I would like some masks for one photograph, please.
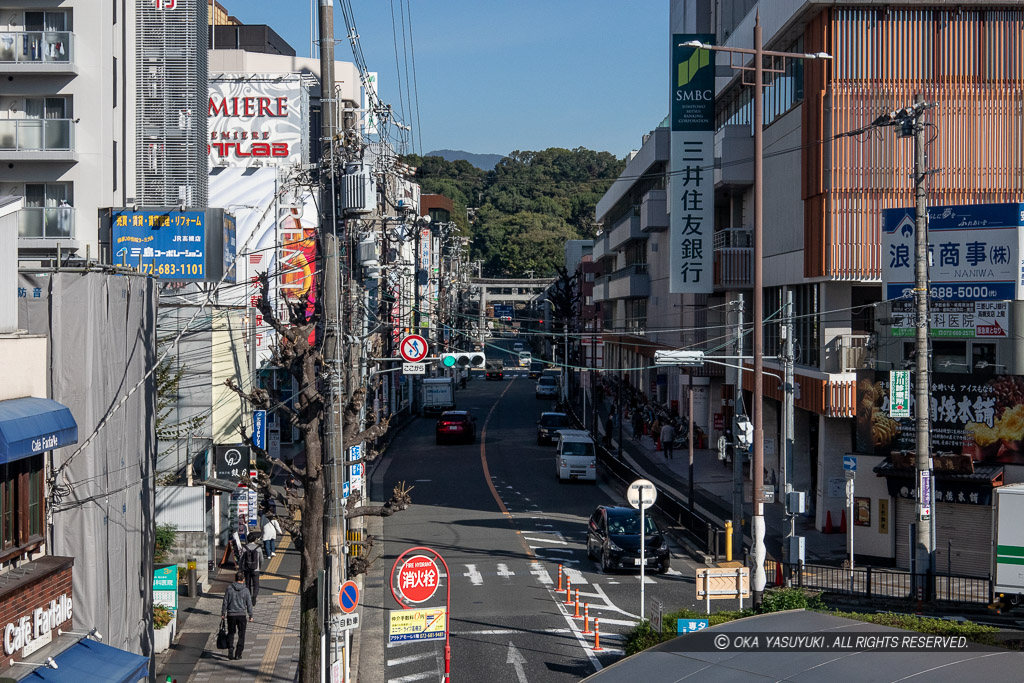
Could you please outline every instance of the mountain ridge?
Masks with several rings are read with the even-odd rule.
[[[477,168],[486,171],[490,171],[507,155],[497,154],[479,154],[468,152],[461,150],[442,149],[428,152],[423,156],[437,156],[441,157],[447,161],[452,162],[459,160],[464,160]]]

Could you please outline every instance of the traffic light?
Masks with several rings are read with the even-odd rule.
[[[753,443],[753,434],[754,430],[752,422],[745,416],[737,417],[737,440],[740,446],[745,449],[749,448]]]
[[[483,367],[485,363],[485,354],[481,352],[458,352],[454,353],[445,353],[440,355],[440,365],[445,368],[452,368],[456,367],[461,368],[472,368]]]

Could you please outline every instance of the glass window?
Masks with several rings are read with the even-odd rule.
[[[967,345],[966,341],[942,340],[932,340],[932,355],[935,371],[942,373],[968,373],[970,369],[967,363]]]
[[[3,479],[0,483],[0,505],[3,509],[0,513],[0,531],[3,549],[20,547],[43,535],[44,513],[42,468],[43,468],[43,455],[38,455],[8,464],[1,469]]]
[[[985,373],[990,374],[995,372],[996,364],[996,344],[992,343],[982,343],[976,342],[972,344],[972,367],[974,372]]]

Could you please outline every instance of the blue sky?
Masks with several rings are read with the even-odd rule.
[[[668,103],[668,2],[662,0],[410,0],[421,128],[416,134],[415,150],[460,149],[471,152],[506,154],[511,151],[581,146],[622,156],[640,146],[641,138],[666,116]],[[352,0],[356,23],[368,69],[379,72],[381,97],[401,113],[391,6],[398,22],[400,0]],[[246,23],[269,24],[303,56],[309,56],[309,0],[219,0],[230,13]],[[352,61],[340,7],[335,3],[338,60]],[[399,23],[398,56],[403,60],[403,42]],[[415,125],[406,103],[404,120]],[[404,103],[405,74],[403,62],[401,99]]]

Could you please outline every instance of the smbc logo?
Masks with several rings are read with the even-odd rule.
[[[711,100],[713,95],[711,90],[679,90],[690,84],[700,71],[710,65],[710,50],[695,49],[689,59],[677,65],[677,90],[675,96],[676,101],[699,100]]]

